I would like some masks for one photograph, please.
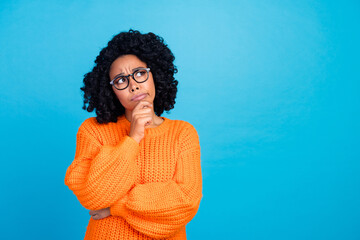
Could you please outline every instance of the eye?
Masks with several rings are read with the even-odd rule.
[[[124,77],[120,77],[122,76],[118,77],[115,81],[114,80],[115,84],[121,84],[125,82],[126,82],[126,78]]]
[[[135,77],[141,77],[145,75],[146,75],[147,71],[146,73],[146,70],[139,70],[135,73]]]

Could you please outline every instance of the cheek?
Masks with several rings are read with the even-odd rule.
[[[155,90],[155,85],[154,81],[150,81],[152,82],[149,82],[149,89],[153,96],[155,97],[156,89]]]
[[[114,91],[115,94],[120,103],[125,107],[126,105],[126,95],[123,93],[119,93],[119,91]]]

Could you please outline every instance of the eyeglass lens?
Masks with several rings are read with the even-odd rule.
[[[145,82],[148,78],[148,74],[147,70],[143,69],[141,69],[134,71],[134,73],[132,75],[136,82],[140,83]],[[130,76],[128,77],[123,76],[119,76],[114,82],[115,87],[119,89],[125,89],[128,85],[129,84],[128,80]]]

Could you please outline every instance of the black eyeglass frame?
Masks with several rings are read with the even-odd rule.
[[[121,76],[117,76],[109,83],[113,86],[118,90],[122,90],[126,89],[129,85],[130,81],[129,77],[131,76],[135,82],[140,83],[146,82],[148,80],[149,76],[150,68],[139,68],[137,69],[131,74],[125,76],[119,75]],[[139,71],[141,70],[146,70],[147,72],[147,78],[143,81],[137,81],[134,76],[134,74],[138,72]],[[120,89],[115,86],[114,81],[120,78],[125,78],[127,79],[127,83],[126,87]]]

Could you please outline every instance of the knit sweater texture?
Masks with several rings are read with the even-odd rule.
[[[140,239],[144,240],[153,239],[186,239],[186,225],[197,213],[202,197],[202,179],[200,159],[200,147],[198,135],[194,127],[188,122],[161,117],[164,121],[157,127],[145,129],[145,137],[138,144],[133,138],[129,137],[131,123],[123,116],[119,116],[117,123],[98,124],[95,117],[87,118],[78,129],[75,158],[66,171],[65,183],[74,193],[82,206],[89,210],[97,210],[110,207],[110,216],[96,221],[90,217],[84,239],[97,240]]]

